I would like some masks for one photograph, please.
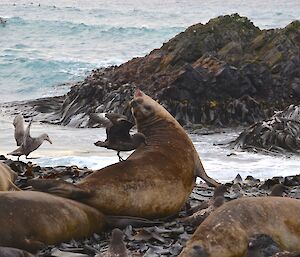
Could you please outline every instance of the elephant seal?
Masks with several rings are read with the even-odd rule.
[[[158,103],[141,91],[137,90],[133,99],[130,103],[136,121],[138,132],[143,133],[146,138],[147,144],[139,147],[124,161],[116,163],[94,172],[83,179],[78,183],[74,185],[66,182],[54,180],[32,180],[30,183],[35,189],[52,193],[78,200],[83,202],[96,208],[105,214],[110,215],[123,215],[147,218],[156,218],[169,216],[179,212],[189,196],[194,186],[195,180],[195,174],[200,174],[203,179],[211,185],[219,185],[216,181],[206,175],[198,155],[193,144],[184,130],[176,120]]]
[[[20,190],[14,183],[15,179],[16,181],[17,176],[16,172],[15,172],[7,165],[1,162],[0,163],[0,191],[4,191],[15,190],[19,191]]]
[[[300,221],[297,217],[300,211],[300,201],[296,199],[269,196],[267,197],[253,197],[237,199],[224,204],[212,213],[197,229],[179,256],[182,257],[188,257],[194,246],[199,245],[207,252],[209,257],[243,257],[247,250],[249,239],[256,234],[264,234],[269,236],[279,245],[280,249],[291,251],[300,251]]]
[[[91,207],[75,201],[40,192],[26,191],[20,192],[0,192],[0,246],[15,247],[29,251],[34,252],[48,244],[55,244],[73,239],[77,239],[92,235],[94,233],[98,233],[103,231],[105,224],[105,218],[99,211]]]

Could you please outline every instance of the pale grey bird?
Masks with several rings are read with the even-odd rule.
[[[25,155],[27,160],[29,154],[39,148],[44,141],[45,140],[52,144],[52,142],[49,137],[48,134],[45,133],[35,138],[30,136],[30,129],[32,122],[32,120],[31,120],[24,133],[23,141],[19,148],[10,153],[7,154],[9,155],[18,156],[18,161],[20,157],[20,156]]]

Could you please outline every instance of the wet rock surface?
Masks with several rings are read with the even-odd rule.
[[[186,242],[197,228],[196,224],[186,222],[186,217],[190,216],[198,205],[204,205],[211,200],[214,194],[214,188],[208,186],[204,183],[196,185],[186,205],[179,214],[169,218],[154,220],[158,223],[154,226],[140,227],[133,227],[129,225],[122,229],[125,236],[124,241],[127,248],[133,256],[177,256],[185,245]],[[300,199],[300,175],[284,177],[276,177],[262,181],[249,176],[244,180],[238,175],[233,181],[225,184],[227,188],[227,192],[225,192],[225,200],[228,201],[241,197],[255,196],[256,197],[270,195],[272,187],[278,184],[282,184],[285,190],[282,193],[283,197],[291,197]],[[28,179],[41,178],[55,178],[64,180],[73,183],[93,172],[91,170],[74,166],[67,167],[63,166],[57,167],[42,167],[27,163],[6,159],[3,156],[2,160],[18,173],[16,185],[24,190],[32,190],[27,184]],[[95,256],[106,252],[111,238],[112,228],[101,234],[95,234],[91,237],[77,241],[64,242],[59,245],[51,245],[40,251],[36,256],[59,256],[63,257],[74,256]],[[206,212],[202,210],[203,216],[203,220],[208,216]]]
[[[128,104],[136,87],[141,89],[164,105],[171,114],[183,125],[198,124],[220,126],[244,125],[251,124],[272,115],[274,110],[283,110],[287,105],[298,102],[300,95],[300,21],[295,21],[281,29],[260,30],[248,19],[237,14],[216,17],[205,24],[197,24],[190,27],[185,31],[177,35],[159,49],[155,49],[145,57],[135,58],[121,65],[95,70],[82,81],[73,85],[69,93],[65,96],[18,103],[2,104],[2,111],[13,115],[20,111],[29,116],[34,116],[35,120],[77,127],[91,127],[96,126],[89,117],[90,113],[113,112],[130,115]]]

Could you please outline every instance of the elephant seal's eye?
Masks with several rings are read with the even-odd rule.
[[[139,104],[142,104],[144,100],[141,98],[139,98],[135,101]]]
[[[144,105],[145,110],[150,111],[151,111],[151,106],[147,105]]]

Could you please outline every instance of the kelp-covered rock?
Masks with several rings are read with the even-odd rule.
[[[94,70],[85,80],[74,85],[66,96],[55,101],[40,99],[36,102],[26,103],[21,104],[25,113],[31,113],[38,120],[44,120],[49,122],[80,127],[94,126],[93,122],[89,118],[89,114],[93,112],[114,112],[129,114],[128,101],[132,96],[133,88],[138,87],[161,103],[184,125],[199,123],[207,125],[220,125],[227,126],[239,124],[251,124],[257,121],[270,116],[274,110],[280,110],[292,103],[296,103],[300,98],[300,21],[295,21],[282,29],[261,30],[248,19],[237,14],[216,17],[205,24],[196,24],[176,36],[159,49],[155,49],[145,57],[135,58],[121,65],[107,68]],[[14,113],[13,106],[21,107],[18,103],[5,105],[9,113]]]
[[[254,124],[249,127],[242,132],[236,140],[232,143],[233,147],[238,148],[252,150],[259,150],[269,152],[285,152],[287,151],[296,153],[300,152],[300,105],[291,105],[284,110],[280,112],[275,113],[272,117],[268,119]]]

